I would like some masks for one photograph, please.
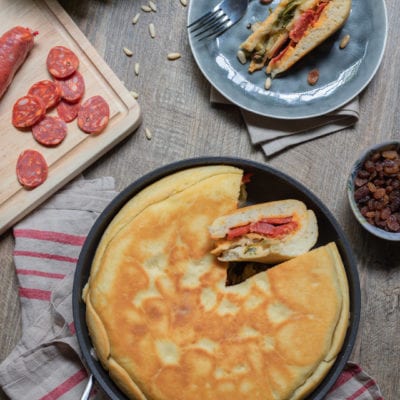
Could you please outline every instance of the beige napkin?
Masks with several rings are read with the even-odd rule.
[[[351,101],[337,110],[322,116],[300,120],[291,120],[277,119],[261,116],[242,109],[241,112],[247,127],[250,138],[252,143],[260,146],[267,157],[271,156],[289,147],[326,135],[342,130],[356,124],[359,118],[359,105],[358,96]],[[211,87],[210,100],[212,104],[231,104],[228,100],[213,87]]]

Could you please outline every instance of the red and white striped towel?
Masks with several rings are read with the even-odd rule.
[[[66,400],[79,399],[87,382],[87,374],[80,361],[80,353],[75,335],[71,306],[72,302],[71,296],[74,271],[81,247],[89,230],[100,213],[116,194],[112,177],[92,180],[77,180],[55,195],[35,212],[14,227],[15,245],[14,258],[19,284],[19,291],[22,309],[22,324],[23,336],[13,351],[0,366],[0,384],[11,400]],[[384,400],[376,382],[356,365],[349,363],[325,400]],[[96,399],[105,397],[97,390]]]

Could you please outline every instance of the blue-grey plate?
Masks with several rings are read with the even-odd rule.
[[[269,12],[269,8],[274,8],[280,1],[275,0],[268,6],[263,5],[257,0],[251,0],[245,16],[235,25],[218,38],[207,41],[200,41],[189,33],[190,46],[197,64],[206,78],[220,93],[237,106],[260,115],[282,119],[300,119],[314,117],[326,114],[339,108],[359,94],[368,84],[376,73],[383,57],[387,36],[387,13],[384,0],[353,0],[351,13],[344,26],[335,34],[291,68],[287,74],[273,80],[270,90],[264,90],[266,75],[263,69],[252,74],[247,73],[248,64],[242,65],[236,57],[240,44],[246,39],[251,32],[247,27],[248,23],[264,20]],[[191,0],[188,15],[188,24],[209,10],[220,1]],[[320,76],[316,85],[310,86],[307,82],[308,71],[315,68],[319,70]],[[340,39],[346,34],[350,34],[350,42],[344,50],[339,48]]]

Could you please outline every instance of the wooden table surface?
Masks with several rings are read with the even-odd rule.
[[[182,6],[179,0],[157,1],[158,12],[149,14],[142,12],[138,24],[133,27],[131,20],[145,2],[126,0],[113,1],[101,0],[62,0],[61,4],[128,89],[138,92],[144,120],[138,130],[84,172],[86,178],[114,176],[119,190],[142,175],[161,165],[186,158],[207,155],[239,156],[267,164],[289,174],[307,186],[323,201],[336,217],[347,235],[357,258],[362,292],[362,311],[359,332],[351,359],[359,364],[377,380],[386,400],[398,400],[400,395],[400,245],[379,240],[364,231],[356,222],[349,208],[345,188],[349,169],[363,149],[375,143],[400,138],[400,75],[399,71],[400,49],[398,42],[400,35],[400,9],[394,0],[386,0],[389,20],[389,36],[383,61],[375,77],[360,97],[360,120],[355,127],[295,147],[269,159],[256,147],[251,144],[241,116],[236,107],[211,107],[209,101],[210,86],[198,69],[191,54],[185,27],[187,8]],[[10,229],[0,239],[0,362],[10,353],[21,335],[20,320],[20,308],[17,295],[17,282],[13,260],[14,240]],[[166,55],[170,52],[181,52],[182,58],[173,62],[167,60]],[[152,40],[148,31],[148,22],[154,22],[157,36]],[[122,50],[125,45],[134,51],[133,57],[127,57]],[[140,62],[140,71],[137,77],[134,72],[134,62]],[[147,127],[153,134],[149,141],[144,134]],[[8,398],[0,392],[0,399]]]

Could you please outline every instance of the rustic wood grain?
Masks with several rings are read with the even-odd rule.
[[[110,175],[115,176],[118,190],[150,170],[176,160],[204,155],[222,155],[243,157],[266,163],[291,175],[306,185],[323,200],[336,217],[348,236],[357,258],[362,289],[362,315],[357,341],[351,359],[359,364],[378,381],[386,400],[399,399],[400,387],[400,248],[398,244],[384,242],[371,236],[358,225],[351,214],[346,197],[345,186],[350,167],[363,150],[372,144],[392,139],[400,139],[400,89],[398,67],[400,59],[400,48],[397,40],[400,36],[400,9],[394,0],[386,0],[389,19],[389,38],[384,59],[374,79],[360,97],[361,117],[356,127],[297,146],[270,159],[266,159],[258,148],[251,145],[239,111],[234,107],[211,107],[208,100],[210,87],[197,68],[190,52],[185,27],[187,10],[176,0],[158,2],[158,12],[149,14],[142,12],[138,24],[133,26],[130,21],[142,5],[140,1],[62,0],[62,5],[128,89],[137,91],[144,121],[135,134],[130,136],[85,171],[84,175],[90,178]],[[20,337],[16,279],[12,260],[13,240],[10,230],[0,238],[1,267],[0,272],[0,359],[5,358]],[[181,52],[183,57],[175,61],[167,61],[168,52]],[[155,24],[156,36],[153,40],[147,31],[150,21]],[[128,58],[121,49],[128,46],[135,54]],[[152,140],[145,139],[145,128],[152,130]],[[134,72],[135,62],[141,63],[139,77]]]

